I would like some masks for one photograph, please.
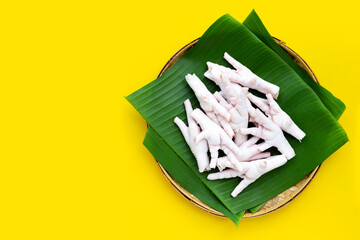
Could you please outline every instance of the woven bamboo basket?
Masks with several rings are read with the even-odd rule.
[[[320,165],[316,168],[295,185],[273,198],[269,200],[256,212],[252,214],[248,209],[244,214],[243,218],[249,218],[261,216],[275,211],[283,207],[289,203],[297,197],[308,185],[314,177],[319,169]],[[160,163],[158,163],[159,167],[166,178],[172,185],[175,188],[187,199],[192,203],[198,207],[214,215],[221,217],[225,217],[224,214],[210,207],[198,199],[189,192],[173,179],[168,172],[164,169]],[[300,67],[307,71],[310,76],[318,83],[319,83],[314,73],[307,64],[296,52],[291,49],[282,41],[276,38],[274,39],[287,53]],[[187,51],[197,43],[198,39],[196,39],[185,46],[175,53],[165,65],[161,71],[158,76],[159,77],[178,61]]]

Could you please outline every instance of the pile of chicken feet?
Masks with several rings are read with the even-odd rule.
[[[222,91],[212,94],[195,74],[189,74],[185,77],[187,82],[194,92],[203,111],[193,108],[188,98],[184,103],[187,116],[188,127],[178,116],[174,119],[197,161],[200,172],[208,171],[217,167],[221,171],[207,175],[209,180],[239,177],[243,179],[230,195],[235,197],[262,175],[282,165],[295,156],[295,152],[285,137],[283,131],[291,135],[300,141],[304,138],[305,134],[280,107],[274,99],[278,97],[280,89],[279,87],[262,79],[227,53],[223,57],[235,70],[207,61],[208,70],[203,75],[216,83]],[[270,152],[264,152],[271,147],[276,147],[282,155],[270,156]],[[266,98],[260,98],[248,92],[249,88],[256,90],[266,95]],[[225,156],[219,158],[219,150],[223,151]],[[247,128],[250,121],[255,127]],[[256,105],[259,108],[254,108],[252,104]],[[210,162],[209,160],[208,151],[210,151]],[[248,139],[248,135],[253,136]]]

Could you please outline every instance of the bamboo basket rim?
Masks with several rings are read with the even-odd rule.
[[[262,216],[278,210],[282,208],[294,200],[309,184],[315,176],[319,169],[321,164],[311,172],[295,185],[291,187],[282,193],[271,199],[266,202],[259,210],[254,213],[252,213],[248,210],[245,211],[243,218],[250,218]],[[206,204],[201,201],[184,188],[178,183],[177,183],[160,163],[156,161],[158,164],[164,176],[179,193],[193,204],[201,209],[214,215],[220,217],[226,217],[224,214],[212,208]],[[278,38],[272,37],[286,52],[292,59],[312,77],[315,82],[320,83],[312,70],[308,65],[296,52],[286,45],[287,44]],[[181,57],[191,48],[196,44],[199,39],[199,37],[184,46],[179,50],[169,59],[160,72],[157,77],[159,77],[175,64],[177,60]]]

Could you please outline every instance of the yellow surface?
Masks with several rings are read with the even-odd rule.
[[[360,166],[358,152],[360,138],[359,79],[360,34],[359,7],[355,1],[295,1],[213,1],[149,1],[79,2],[50,1],[25,3],[11,1],[12,5],[0,4],[1,35],[0,94],[1,101],[0,232],[0,239],[148,239],[152,237],[160,239],[269,239],[353,239],[358,236],[360,212]],[[152,157],[142,144],[146,129],[144,120],[123,97],[152,81],[172,54],[184,45],[201,35],[221,14],[228,13],[242,22],[254,7],[272,34],[284,41],[302,56],[312,68],[322,84],[345,102],[348,108],[340,120],[351,141],[325,161],[315,179],[297,199],[283,209],[260,218],[243,220],[238,228],[229,220],[212,216],[189,203],[166,181]]]

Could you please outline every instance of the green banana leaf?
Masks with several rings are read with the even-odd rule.
[[[334,117],[338,120],[346,108],[344,103],[323,87],[315,82],[309,74],[296,63],[272,37],[265,27],[261,20],[254,9],[245,20],[242,24],[246,27],[254,34],[264,43],[269,47],[283,59],[314,91],[318,96],[324,105],[331,113]]]
[[[134,106],[149,124],[170,147],[174,150],[211,190],[230,211],[235,214],[265,202],[295,184],[335,151],[348,141],[347,137],[344,131],[330,113],[324,106],[315,93],[298,75],[294,70],[290,67],[276,54],[240,23],[228,15],[224,15],[210,27],[195,46],[190,50],[171,68],[164,75],[127,97],[128,101]],[[216,86],[202,76],[206,69],[206,60],[226,65],[222,57],[225,51],[237,59],[262,78],[281,87],[278,103],[307,134],[302,144],[287,135],[290,144],[295,148],[297,156],[280,168],[266,174],[248,187],[237,198],[231,198],[230,193],[241,180],[233,179],[210,181],[206,179],[207,173],[198,173],[195,159],[190,151],[177,127],[173,122],[175,115],[185,120],[185,113],[182,102],[189,97],[195,107],[199,106],[192,91],[188,86],[184,78],[187,73],[196,73],[204,82],[211,92],[217,90]]]
[[[262,203],[257,206],[249,209],[251,212],[252,213],[254,213],[258,211],[261,207],[265,205],[265,203]]]
[[[274,40],[268,32],[260,19],[254,9],[243,23],[244,25],[269,47],[273,49],[291,67],[303,78],[308,80],[312,80],[311,83],[314,82],[307,72],[300,68]],[[336,98],[328,91],[324,88],[317,86],[318,84],[308,84],[317,94],[324,104],[329,110],[338,119],[345,109],[345,105],[340,100]],[[192,182],[200,181],[194,173],[184,164],[180,158],[176,155],[176,160],[181,162],[181,167],[176,164],[167,164],[168,159],[162,159],[161,163],[168,172],[173,172],[172,166],[173,167],[181,168],[183,173],[187,173],[179,177],[175,171],[175,179],[191,179]],[[193,184],[189,186],[185,183],[180,185],[184,187],[199,199],[203,199],[207,202],[207,198],[215,197],[215,195],[205,197],[197,193],[200,191],[208,192],[209,191],[204,184]],[[215,198],[216,204],[212,203],[213,202],[207,204],[217,210],[224,213],[228,217],[236,224],[241,220],[237,218],[233,219],[234,215],[229,212],[217,198]],[[144,144],[149,141],[153,143],[159,140],[162,144],[166,144],[161,138],[151,137],[155,134],[147,134],[143,144],[156,156],[156,151],[151,151],[149,144]],[[250,209],[253,214],[265,204],[263,203]],[[333,102],[335,106],[330,106]],[[221,206],[216,207],[219,203]],[[307,83],[310,81],[304,81]],[[166,148],[169,148],[168,144]],[[174,157],[170,159],[175,159]]]
[[[337,98],[332,95],[329,91],[322,87],[317,84],[314,84],[312,77],[297,64],[293,64],[295,63],[289,55],[276,43],[271,35],[267,30],[263,23],[255,11],[253,10],[242,24],[246,27],[254,34],[264,43],[269,47],[275,51],[283,60],[299,74],[299,76],[306,80],[305,81],[315,92],[323,103],[334,116],[337,120],[345,110],[345,105]],[[265,203],[259,205],[250,209],[251,212],[254,213],[260,209]],[[193,172],[187,171],[187,174],[195,176]],[[156,139],[151,139],[151,141],[156,141]],[[148,140],[149,138],[152,136],[148,136]],[[204,184],[202,187],[206,187]],[[182,161],[181,159],[178,160]]]
[[[238,226],[239,223],[245,211],[235,214],[231,213],[219,200],[204,184],[197,176],[181,159],[163,140],[150,126],[147,132],[143,143],[146,148],[150,151],[155,158],[178,183],[183,187],[193,194],[193,195],[206,204],[216,210],[223,213],[226,216]]]

